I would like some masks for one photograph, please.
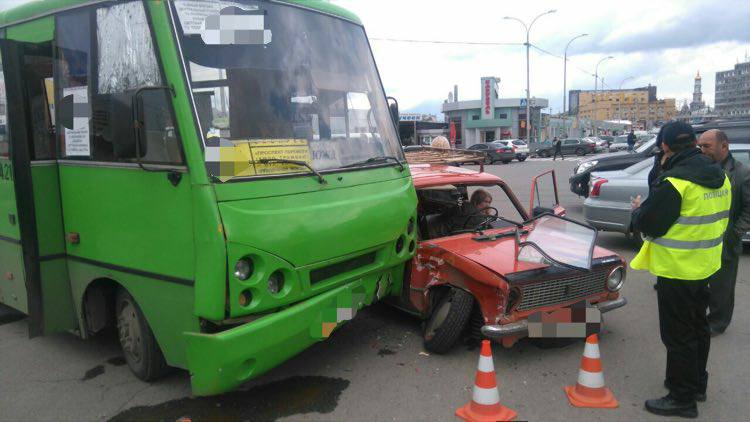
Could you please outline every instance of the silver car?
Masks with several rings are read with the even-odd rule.
[[[630,232],[631,214],[631,198],[641,195],[644,201],[648,195],[648,175],[652,168],[654,160],[652,156],[623,170],[595,172],[591,174],[589,185],[589,195],[583,203],[583,211],[584,217],[588,223],[600,230],[619,232],[623,233],[637,243],[641,241],[640,234]],[[730,144],[730,150],[734,158],[746,165],[750,166],[750,144]],[[750,243],[750,232],[743,237],[743,243]]]

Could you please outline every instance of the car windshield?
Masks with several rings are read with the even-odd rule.
[[[534,221],[533,228],[529,233],[525,241],[521,243],[518,257],[519,261],[539,263],[549,263],[547,257],[560,264],[588,270],[591,268],[593,250],[596,238],[596,230],[576,222],[551,215],[544,215]]]
[[[310,171],[303,166],[287,163],[259,163],[264,160],[281,160],[302,162],[319,171],[340,169],[348,166],[393,163],[387,160],[365,160],[378,157],[395,157],[403,161],[403,153],[390,118],[390,113],[363,28],[348,21],[310,10],[272,2],[175,0],[173,4],[179,37],[205,147],[207,167],[212,175],[223,181],[236,177],[249,177]],[[230,177],[223,173],[228,166],[232,168]]]

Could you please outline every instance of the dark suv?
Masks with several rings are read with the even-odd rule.
[[[596,144],[592,142],[580,139],[564,139],[562,142],[562,153],[569,155],[575,154],[581,156],[594,153],[595,152]],[[540,147],[535,150],[535,154],[540,157],[551,157],[554,153],[554,143]]]
[[[645,141],[633,153],[623,152],[601,155],[591,159],[580,162],[574,169],[574,173],[569,180],[571,191],[579,196],[588,197],[590,174],[594,171],[605,171],[622,170],[649,157],[653,157],[660,149],[655,146],[656,140],[656,135]],[[737,120],[731,121],[717,120],[715,121],[693,125],[694,129],[698,135],[712,129],[720,129],[726,133],[731,143],[750,143],[750,120]]]

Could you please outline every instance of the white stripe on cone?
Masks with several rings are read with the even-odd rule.
[[[603,375],[601,372],[597,372],[593,373],[581,369],[579,370],[578,383],[581,385],[590,388],[601,388],[605,386]]]
[[[494,372],[494,367],[493,360],[491,356],[486,356],[480,355],[478,363],[478,370],[481,372],[488,372],[486,373]]]
[[[499,394],[497,388],[482,388],[474,385],[473,390],[473,402],[483,405],[490,405],[499,404]]]
[[[583,356],[588,358],[595,359],[599,359],[600,357],[599,349],[597,344],[591,344],[587,342],[586,342],[584,351]]]

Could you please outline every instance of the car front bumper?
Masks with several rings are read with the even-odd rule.
[[[482,334],[489,339],[502,338],[508,336],[518,336],[522,337],[528,335],[528,321],[524,319],[512,323],[501,325],[484,325],[481,329]],[[613,300],[601,302],[594,305],[598,308],[601,313],[605,313],[618,308],[625,306],[627,302],[626,298],[622,296]]]

